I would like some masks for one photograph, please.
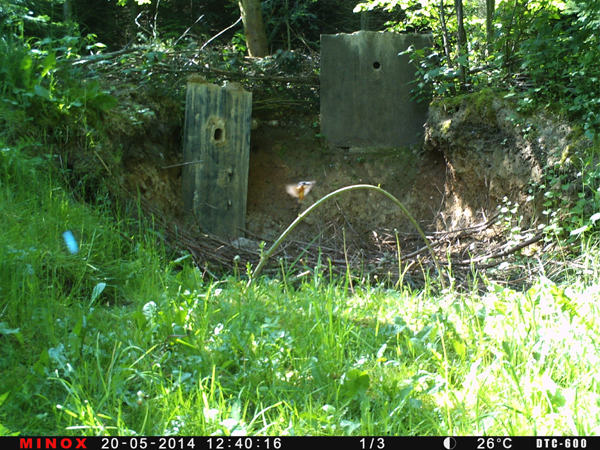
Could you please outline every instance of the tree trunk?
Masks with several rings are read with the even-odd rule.
[[[439,14],[440,20],[440,24],[442,31],[443,43],[444,51],[447,61],[448,66],[452,66],[452,61],[450,51],[450,47],[447,27],[446,24],[445,13],[444,0],[440,0],[440,9]]]
[[[486,0],[486,28],[487,48],[488,56],[492,54],[493,27],[493,21],[495,10],[495,6],[496,0]]]
[[[71,0],[65,0],[63,4],[63,22],[67,22],[71,21],[72,17],[72,4]]]
[[[130,9],[129,24],[129,31],[131,35],[131,38],[135,39],[137,36],[139,26],[137,22],[137,18],[141,11],[140,5],[134,0],[131,0],[127,3]]]
[[[248,52],[251,57],[263,57],[269,54],[265,27],[263,21],[261,9],[260,0],[239,0],[238,2],[242,17]]]
[[[457,41],[458,49],[458,57],[459,69],[461,85],[461,89],[464,89],[466,82],[466,70],[468,54],[466,48],[466,32],[464,26],[463,0],[455,0],[455,4],[457,17],[458,29],[458,37]]]

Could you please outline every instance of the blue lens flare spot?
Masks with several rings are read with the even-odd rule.
[[[78,244],[72,232],[71,231],[67,231],[63,233],[63,237],[69,251],[73,254],[77,253],[79,250]]]

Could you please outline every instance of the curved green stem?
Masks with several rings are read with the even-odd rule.
[[[315,209],[330,199],[345,192],[362,189],[373,190],[383,194],[391,200],[403,211],[422,237],[430,253],[440,277],[443,288],[446,288],[445,281],[438,260],[432,247],[423,231],[416,221],[400,201],[388,192],[378,187],[371,185],[354,185],[339,189],[327,195],[319,200],[308,208],[296,218],[292,224],[288,227],[271,247],[261,258],[259,263],[252,274],[248,284],[250,285],[253,279],[257,277],[269,258],[277,248],[304,218],[310,214]]]

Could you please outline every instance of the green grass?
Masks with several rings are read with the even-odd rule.
[[[169,253],[152,227],[130,220],[127,214],[103,211],[75,202],[45,158],[28,158],[26,148],[0,148],[0,433],[99,435],[249,434],[256,435],[590,435],[600,433],[600,286],[597,249],[590,245],[586,264],[562,286],[542,277],[530,289],[520,292],[489,283],[487,294],[442,289],[432,280],[421,291],[327,279],[317,271],[299,283],[284,274],[274,278],[262,277],[247,287],[247,281],[234,276],[207,282],[186,256]],[[80,252],[70,255],[60,235],[70,228],[79,240]]]

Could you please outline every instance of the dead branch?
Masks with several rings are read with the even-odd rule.
[[[478,258],[472,259],[465,261],[453,262],[452,265],[458,265],[462,266],[474,264],[490,259],[495,259],[505,257],[510,255],[542,239],[544,235],[543,233],[540,233],[535,236],[527,240],[522,242],[515,246],[505,251],[501,252],[497,254],[486,255]]]
[[[258,75],[251,75],[238,72],[227,71],[208,67],[199,67],[197,69],[184,71],[180,70],[171,71],[171,72],[188,73],[200,73],[204,75],[208,74],[221,76],[233,80],[251,80],[267,82],[288,83],[296,84],[317,85],[321,84],[318,76],[280,76]]]

